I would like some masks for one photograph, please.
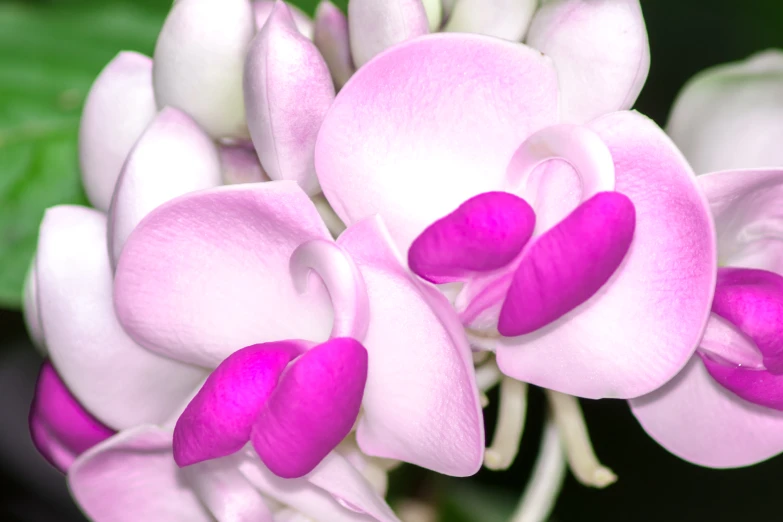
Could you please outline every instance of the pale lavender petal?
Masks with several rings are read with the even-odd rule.
[[[307,38],[312,40],[314,37],[314,23],[307,14],[297,7],[286,1],[286,6],[290,9],[293,19],[299,32]],[[261,31],[273,10],[277,0],[256,0],[252,3],[257,31]]]
[[[722,386],[712,378],[699,357],[692,357],[687,366],[671,381],[651,394],[630,401],[632,411],[648,434],[668,450],[678,456],[693,463],[714,468],[730,468],[751,465],[765,460],[783,451],[783,413],[747,402]]]
[[[257,155],[251,143],[247,145],[243,144],[227,145],[219,145],[219,151],[223,182],[226,184],[234,184],[264,182],[270,180],[260,163]]]
[[[112,301],[112,273],[106,246],[106,218],[100,211],[76,206],[59,206],[48,210],[41,225],[36,264],[41,319],[51,359],[67,386],[84,407],[104,423],[118,430],[144,423],[161,423],[188,398],[204,376],[204,371],[161,357],[140,347],[129,338],[117,320]]]
[[[334,98],[334,86],[327,66],[315,45],[296,31],[289,8],[282,2],[278,2],[265,26],[254,40],[248,53],[245,66],[244,87],[245,104],[247,108],[249,130],[263,167],[272,180],[295,180],[310,195],[317,194],[320,190],[316,176],[313,157],[315,142],[320,125]]]
[[[627,196],[616,192],[600,192],[582,204],[556,226],[537,238],[523,254],[500,312],[498,327],[500,334],[509,337],[531,333],[553,322],[582,304],[595,295],[617,270],[630,248],[635,228],[635,212],[633,204]]]
[[[498,362],[503,372],[520,380],[575,395],[591,398],[611,397],[628,398],[651,392],[676,375],[689,359],[698,345],[710,313],[716,274],[716,251],[713,224],[706,202],[696,186],[695,178],[687,163],[663,132],[653,122],[634,112],[618,112],[598,119],[590,126],[609,147],[615,166],[616,191],[629,197],[637,213],[633,243],[622,264],[613,277],[589,300],[548,326],[528,335],[503,339],[497,344]]]
[[[313,239],[331,239],[312,203],[294,182],[274,181],[230,186],[188,194],[157,208],[144,219],[130,236],[116,270],[115,303],[119,319],[130,335],[144,346],[178,360],[189,361],[205,367],[215,367],[233,352],[245,346],[284,339],[304,339],[320,342],[327,338],[333,319],[327,293],[315,284],[305,296],[298,293],[289,274],[290,257],[299,245]]]
[[[29,419],[30,430],[33,442],[38,450],[50,463],[61,471],[66,472],[77,456],[116,433],[101,423],[86,411],[73,396],[62,381],[53,366],[47,360],[42,367],[37,381],[34,398],[31,407]]]
[[[385,227],[378,218],[372,218],[348,228],[337,241],[350,253],[363,275],[369,297],[371,322],[363,343],[369,354],[369,373],[357,435],[359,446],[368,455],[402,460],[445,474],[460,476],[472,475],[480,468],[484,450],[484,431],[471,354],[464,331],[450,304],[438,290],[408,272]]]
[[[243,66],[248,46],[255,32],[255,23],[250,0],[225,0],[220,2],[196,0],[178,0],[173,6],[159,35],[155,50],[153,80],[158,107],[172,106],[188,114],[213,137],[247,137],[242,88]]]
[[[155,99],[152,84],[152,59],[137,53],[125,51],[119,54],[107,65],[92,85],[84,105],[79,132],[79,157],[83,184],[87,195],[92,205],[103,211],[108,210],[116,182],[124,162],[133,145],[156,114]]]
[[[517,42],[522,41],[538,5],[538,0],[458,0],[445,25],[444,31],[483,34]]]
[[[583,123],[607,113],[632,107],[646,80],[650,62],[649,46],[646,29],[639,0],[549,0],[535,14],[526,40],[528,44],[552,58],[558,71],[561,97],[561,116],[563,121]]]
[[[47,351],[43,330],[40,317],[37,286],[38,286],[35,265],[35,259],[33,259],[25,278],[23,294],[23,315],[27,331],[35,347],[42,355],[47,356]]]
[[[295,360],[285,372],[255,421],[252,429],[251,438],[253,446],[266,466],[275,474],[284,478],[298,478],[312,471],[350,432],[358,416],[367,379],[367,350],[353,338],[334,338],[311,349]]]
[[[182,467],[206,460],[227,456],[239,450],[249,442],[253,424],[278,382],[280,376],[290,361],[304,351],[307,347],[306,343],[293,341],[282,341],[251,346],[234,352],[213,371],[177,421],[173,437],[173,456],[178,465]]]
[[[321,184],[328,201],[347,226],[377,214],[382,216],[401,251],[407,252],[411,242],[429,225],[451,212],[468,199],[481,193],[499,190],[504,186],[506,169],[513,154],[530,134],[555,122],[557,118],[557,77],[550,60],[528,47],[488,37],[449,33],[430,36],[399,45],[360,69],[339,93],[322,126],[316,146],[316,166]]]
[[[783,92],[783,50],[771,49],[752,56],[745,60],[712,67],[701,72],[686,83],[674,102],[666,129],[698,174],[727,169],[775,167],[783,167],[783,148],[778,146],[783,140],[783,104],[780,97]]]
[[[141,426],[123,432],[107,440],[81,456],[70,469],[68,477],[69,485],[75,500],[90,519],[100,521],[125,522],[186,520],[190,522],[211,522],[215,520],[203,505],[174,462],[171,451],[171,434],[157,427]]]
[[[351,53],[348,26],[348,20],[341,10],[328,0],[323,0],[318,6],[316,11],[313,41],[323,57],[328,66],[336,88],[341,88],[349,79],[355,70]]]
[[[217,149],[214,143],[189,116],[174,108],[164,108],[153,121],[130,152],[117,183],[109,214],[108,247],[115,265],[130,233],[146,214],[164,202],[189,192],[215,187],[221,185],[221,168]]]
[[[353,60],[357,67],[362,66],[375,56],[392,46],[413,38],[427,34],[429,30],[429,23],[426,12],[421,0],[349,0],[348,5],[348,17],[350,42]]]
[[[434,283],[444,283],[468,279],[471,273],[491,271],[507,265],[519,254],[532,235],[535,225],[535,213],[526,201],[512,194],[504,192],[489,192],[471,198],[450,214],[429,226],[412,244],[408,254],[409,266],[414,273]]]

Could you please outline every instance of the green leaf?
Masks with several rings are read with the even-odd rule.
[[[511,517],[518,499],[509,493],[482,485],[473,480],[462,480],[444,479],[439,484],[439,522],[506,522]]]
[[[147,54],[152,52],[158,31],[171,4],[162,0],[138,2],[105,2],[96,0],[61,2],[46,4],[0,3],[0,307],[17,308],[20,304],[24,277],[34,252],[39,224],[45,208],[59,204],[87,204],[81,185],[78,167],[77,148],[78,123],[83,102],[91,84],[102,68],[121,50],[134,50]]]

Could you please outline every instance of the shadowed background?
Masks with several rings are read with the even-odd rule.
[[[171,0],[38,0],[18,1],[0,0],[0,520],[63,522],[84,520],[70,501],[63,478],[36,455],[28,438],[26,416],[40,360],[28,341],[18,308],[21,282],[35,244],[35,233],[44,207],[60,203],[85,203],[78,179],[75,143],[81,105],[93,78],[118,51],[129,48],[150,55]],[[708,470],[680,461],[653,442],[641,429],[623,401],[581,401],[598,457],[619,475],[618,483],[603,491],[587,489],[569,476],[552,518],[558,522],[613,521],[776,520],[783,456],[747,469],[724,471]],[[687,79],[707,66],[740,59],[768,47],[783,47],[783,3],[779,0],[642,0],[652,54],[650,75],[636,106],[663,126],[676,93]],[[501,522],[510,512],[523,488],[537,451],[545,408],[543,396],[534,391],[520,456],[509,471],[501,473],[483,471],[470,480],[443,479],[409,467],[393,474],[392,497],[415,495],[437,501],[444,522]],[[311,13],[315,0],[290,0]],[[487,410],[489,437],[495,419],[492,405]]]

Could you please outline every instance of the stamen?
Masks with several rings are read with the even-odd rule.
[[[326,199],[322,193],[313,197],[312,200],[318,212],[325,224],[327,228],[334,238],[338,237],[346,228],[346,226],[339,217]]]
[[[549,419],[544,428],[539,453],[524,493],[514,513],[509,522],[544,522],[548,520],[564,481],[566,468],[566,462],[560,437],[556,424]]]
[[[485,392],[498,384],[503,376],[494,358],[493,358],[477,368],[475,372],[477,387],[481,392]]]
[[[500,400],[497,425],[491,446],[485,450],[484,463],[487,468],[494,470],[503,470],[508,468],[513,462],[517,454],[524,427],[527,404],[527,384],[505,376],[501,381],[500,390]]]
[[[507,179],[510,186],[510,191],[523,197],[534,206],[535,199],[540,181],[531,176],[536,167],[544,162],[555,159],[563,160],[570,164],[580,177],[582,185],[581,201],[585,201],[601,191],[613,191],[615,186],[615,173],[612,155],[603,140],[593,131],[583,125],[561,124],[545,128],[530,136],[517,150],[512,158],[507,171]]]
[[[608,468],[598,461],[591,444],[582,412],[577,398],[551,390],[546,389],[555,422],[559,430],[570,468],[574,475],[582,484],[593,487],[602,488],[609,486],[617,480],[617,476]]]
[[[334,322],[330,337],[352,337],[361,343],[366,335],[369,321],[369,301],[364,280],[352,259],[342,248],[332,241],[317,239],[300,245],[293,253],[290,260],[290,273],[296,289],[303,294],[307,292],[310,272],[315,272],[321,279],[331,299],[334,312]]]

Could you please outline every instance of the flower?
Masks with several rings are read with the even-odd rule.
[[[632,411],[646,431],[658,442],[674,454],[693,463],[716,468],[747,466],[767,459],[783,451],[783,387],[781,383],[780,344],[783,321],[783,259],[779,237],[780,203],[783,193],[783,169],[748,169],[712,173],[698,177],[698,183],[709,199],[717,230],[720,266],[711,317],[697,352],[683,370],[667,384],[650,394],[630,401]]]
[[[715,247],[709,211],[686,161],[659,128],[638,113],[619,110],[582,123],[565,123],[561,107],[578,106],[558,84],[564,66],[529,47],[479,35],[440,34],[421,37],[393,47],[364,65],[338,94],[321,127],[315,149],[316,172],[328,201],[348,227],[378,213],[383,218],[399,250],[408,253],[411,268],[430,282],[460,285],[452,302],[475,347],[495,350],[502,373],[519,380],[581,397],[633,397],[652,391],[679,372],[694,352],[708,317],[715,281]],[[629,104],[625,91],[615,105]]]

